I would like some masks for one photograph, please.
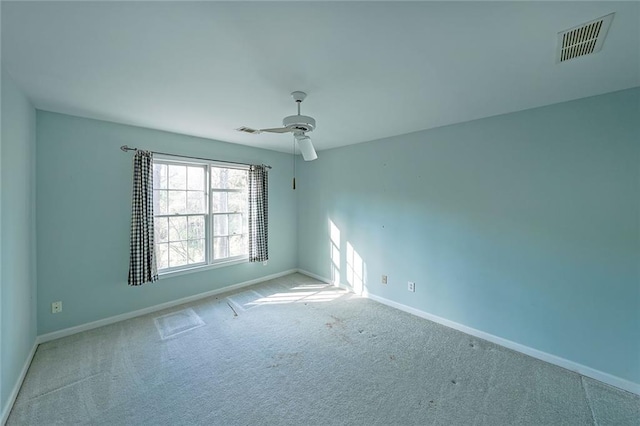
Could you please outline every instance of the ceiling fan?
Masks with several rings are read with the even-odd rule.
[[[316,126],[316,121],[314,118],[300,114],[300,105],[307,95],[306,93],[299,91],[295,91],[290,94],[297,104],[298,113],[295,115],[288,116],[283,119],[283,127],[276,128],[256,129],[245,127],[241,127],[235,130],[242,132],[253,134],[257,134],[265,132],[270,133],[293,133],[295,141],[297,141],[301,153],[305,161],[311,161],[317,159],[317,155],[311,140],[307,133],[313,131]]]

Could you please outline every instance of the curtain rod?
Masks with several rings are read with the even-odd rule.
[[[155,154],[171,156],[184,158],[201,160],[208,161],[212,161],[232,164],[247,165],[251,165],[246,163],[236,162],[221,160],[212,159],[208,158],[196,157],[181,155],[166,153],[163,152],[149,151]],[[126,146],[128,145],[124,145],[119,148],[124,152],[131,151],[138,151],[138,148],[133,148]],[[268,165],[263,164],[264,167],[271,169],[272,167]]]

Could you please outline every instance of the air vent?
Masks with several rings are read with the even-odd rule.
[[[602,47],[610,25],[615,13],[610,14],[589,22],[562,32],[558,33],[558,43],[557,62],[559,63],[582,56],[598,52]]]
[[[242,132],[248,133],[251,134],[256,134],[260,133],[260,131],[256,129],[246,127],[242,126],[244,127],[237,128],[236,130]]]

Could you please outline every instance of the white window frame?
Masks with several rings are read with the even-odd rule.
[[[237,164],[231,164],[222,162],[193,159],[163,155],[154,155],[154,163],[164,164],[205,166],[205,202],[208,210],[203,214],[198,213],[170,214],[154,214],[154,218],[159,217],[177,217],[204,216],[205,228],[205,261],[194,264],[189,264],[157,270],[160,276],[181,274],[243,263],[249,261],[248,239],[246,246],[246,252],[240,255],[227,257],[220,259],[214,259],[214,219],[215,215],[234,214],[233,212],[221,213],[222,212],[213,213],[213,192],[245,192],[246,198],[247,216],[248,214],[248,186],[244,191],[233,189],[226,190],[212,187],[211,182],[211,167],[241,170],[247,171],[248,176],[249,165]],[[245,218],[243,215],[243,231],[247,231],[242,233],[245,238],[249,238],[248,232],[244,227]],[[239,213],[244,215],[243,211]]]

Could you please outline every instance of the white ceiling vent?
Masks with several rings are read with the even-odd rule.
[[[557,62],[559,63],[582,56],[598,52],[602,47],[610,25],[615,13],[610,14],[581,25],[558,33],[558,39]]]

